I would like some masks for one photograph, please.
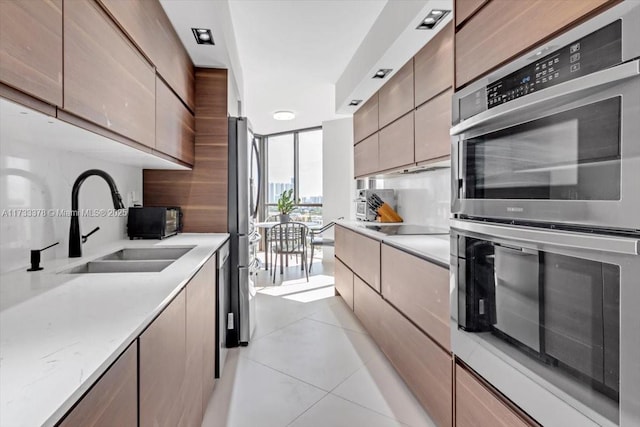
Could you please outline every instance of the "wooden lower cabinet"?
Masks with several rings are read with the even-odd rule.
[[[377,343],[433,420],[440,427],[452,427],[453,404],[452,393],[452,356],[443,350],[365,283],[357,277],[354,281],[354,312]]]
[[[379,292],[380,290],[380,242],[374,239],[367,237],[341,226],[337,226],[335,234],[335,255],[354,273],[359,276]]]
[[[417,257],[387,245],[383,244],[381,258],[381,292],[384,298],[390,302],[444,348],[450,351],[450,309],[449,270]]]
[[[64,418],[58,426],[63,427],[75,427],[79,426],[88,427],[137,427],[138,418],[137,361],[137,345],[135,341],[116,361],[107,371],[91,388],[88,392]]]
[[[337,258],[335,260],[335,270],[334,274],[335,280],[335,288],[350,308],[353,310],[353,306],[354,276],[350,269]]]
[[[139,339],[139,396],[140,426],[163,427],[173,427],[179,425],[184,405],[184,399],[181,392],[183,380],[185,376],[186,358],[186,293],[183,289],[176,297],[141,335]]]
[[[457,364],[455,368],[456,382],[456,427],[525,427],[538,425],[531,421],[523,419],[500,398],[471,373],[462,366]]]
[[[204,275],[204,287],[203,296],[202,319],[204,323],[202,343],[203,349],[203,385],[202,392],[203,412],[206,407],[215,385],[216,349],[218,343],[215,336],[219,326],[216,310],[217,292],[217,261],[218,253],[207,261],[198,274]]]

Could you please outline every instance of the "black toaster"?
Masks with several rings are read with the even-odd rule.
[[[181,231],[182,227],[182,215],[180,207],[130,207],[128,211],[127,229],[127,233],[130,239],[163,239],[174,235]]]

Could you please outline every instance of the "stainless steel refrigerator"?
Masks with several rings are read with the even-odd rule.
[[[260,237],[254,226],[254,221],[258,208],[259,189],[261,184],[259,149],[246,117],[230,117],[228,125],[229,134],[228,227],[230,235],[231,250],[230,257],[231,262],[230,299],[230,313],[227,317],[227,328],[226,341],[227,347],[235,347],[239,345],[247,345],[255,328],[256,310],[256,293],[253,279],[257,270],[256,249]]]

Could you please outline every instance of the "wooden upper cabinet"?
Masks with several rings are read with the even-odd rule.
[[[379,133],[379,170],[387,170],[409,165],[414,163],[414,112],[412,111],[383,129]]]
[[[504,62],[529,49],[567,28],[586,15],[603,6],[617,0],[534,0],[524,1],[502,0],[491,0],[456,33],[455,50],[456,88],[461,87],[503,64]]]
[[[137,387],[137,344],[135,341],[116,361],[98,381],[93,385],[89,391],[65,417],[58,427],[75,427],[79,426],[88,427],[136,427],[138,418],[137,404],[138,400]]]
[[[179,425],[185,403],[182,391],[185,377],[186,357],[186,299],[184,289],[176,297],[141,335],[139,341],[139,427],[157,427],[162,426],[171,427]]]
[[[64,109],[68,112],[128,138],[150,147],[155,147],[155,74],[153,69],[100,7],[93,0],[67,0],[64,5]]]
[[[63,98],[62,87],[63,80],[62,73],[62,0],[31,1],[19,0],[0,0],[0,81],[53,105],[61,106]]]
[[[354,146],[354,173],[356,177],[362,177],[377,172],[379,169],[379,134],[375,133],[361,142]]]
[[[410,59],[404,66],[403,65],[378,92],[379,116],[379,128],[382,128],[413,109],[414,107],[414,70],[413,59]]]
[[[532,421],[523,419],[500,398],[471,373],[459,365],[456,365],[456,385],[455,389],[456,405],[456,427],[525,427],[538,425]]]
[[[359,142],[377,131],[378,131],[378,116],[379,112],[378,101],[378,93],[376,92],[373,96],[362,105],[353,115],[354,140],[354,144]]]
[[[391,303],[444,348],[450,351],[450,325],[449,270],[441,267],[419,258],[383,244],[381,260],[381,292],[385,299]]]
[[[160,78],[156,77],[156,150],[160,151],[166,154],[182,161],[193,166],[194,160],[195,118],[191,113]]]
[[[414,58],[415,88],[415,106],[417,107],[453,86],[454,69],[453,68],[453,24],[450,22],[426,45],[418,52]]]
[[[475,12],[486,3],[490,0],[455,0],[454,7],[454,15],[455,23],[456,27],[460,26],[466,20]]]
[[[194,67],[187,53],[164,10],[158,0],[131,1],[127,0],[99,0],[156,67],[158,72],[180,97],[191,110],[195,111]]]
[[[452,103],[453,90],[451,89],[434,98],[421,106],[415,112],[415,163],[428,161],[436,159],[442,159],[450,155],[451,147],[451,138],[449,133],[451,125]]]

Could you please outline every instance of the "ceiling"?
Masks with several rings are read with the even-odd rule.
[[[437,31],[416,31],[415,27],[431,8],[451,8],[452,0],[206,0],[160,0],[196,67],[230,68],[229,111],[232,115],[239,114],[234,108],[237,99],[241,99],[243,106],[241,113],[249,118],[256,133],[267,134],[322,125],[323,121],[351,115],[356,108],[347,106],[351,99],[366,99],[385,82],[371,77],[377,68],[392,68],[396,70],[417,52]],[[191,27],[211,28],[216,46],[197,45],[191,33]],[[297,117],[290,121],[275,121],[272,114],[279,110],[292,110]]]

